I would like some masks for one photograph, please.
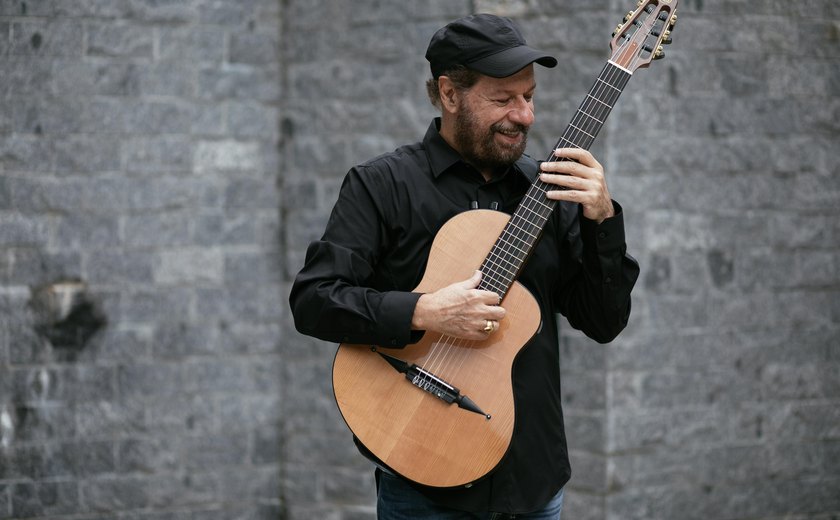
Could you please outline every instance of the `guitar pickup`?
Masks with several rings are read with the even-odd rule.
[[[404,361],[381,352],[376,352],[398,372],[404,374],[406,379],[415,386],[440,399],[449,404],[455,404],[460,408],[484,416],[487,420],[491,420],[491,415],[487,414],[473,401],[467,395],[462,395],[458,389],[432,373],[414,364],[410,365]]]

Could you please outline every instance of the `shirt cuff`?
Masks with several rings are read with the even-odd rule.
[[[416,304],[422,293],[395,291],[391,291],[384,294],[381,305],[379,324],[383,335],[379,343],[382,347],[397,348],[403,348],[408,344],[417,342],[422,336],[422,331],[412,331],[411,322]]]
[[[584,246],[583,256],[584,262],[584,269],[596,280],[600,280],[601,284],[608,286],[621,279],[621,272],[622,260],[626,252],[625,229],[624,229],[622,208],[617,202],[613,201],[613,205],[615,212],[614,216],[606,219],[599,224],[580,215],[581,234]]]
[[[603,220],[600,224],[583,216],[581,207],[580,217],[582,238],[585,244],[596,245],[595,251],[599,254],[606,253],[612,251],[617,251],[624,255],[625,241],[625,233],[622,208],[617,202],[613,201],[614,215]]]

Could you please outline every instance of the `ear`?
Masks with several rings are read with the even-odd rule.
[[[442,75],[438,79],[438,87],[442,109],[447,112],[452,113],[457,111],[459,91],[455,87],[450,78]]]

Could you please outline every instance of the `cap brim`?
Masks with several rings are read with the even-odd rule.
[[[498,78],[509,77],[533,62],[548,68],[553,68],[558,64],[557,59],[550,55],[522,44],[521,46],[513,47],[471,62],[464,65],[483,74]]]

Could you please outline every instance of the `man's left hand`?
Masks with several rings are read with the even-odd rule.
[[[550,199],[562,201],[577,202],[583,206],[583,216],[600,224],[605,219],[614,216],[614,207],[606,184],[603,167],[592,155],[589,151],[575,148],[562,148],[555,150],[555,157],[569,159],[541,163],[541,178],[544,182],[567,188],[563,190],[549,190],[546,196]]]

